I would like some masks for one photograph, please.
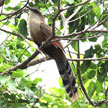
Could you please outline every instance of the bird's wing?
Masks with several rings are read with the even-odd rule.
[[[46,41],[52,34],[52,30],[51,27],[44,23],[41,23],[40,26],[40,30],[44,33],[44,37]],[[55,41],[50,42],[52,43],[52,45],[56,46],[54,47],[58,47],[63,50],[64,50],[64,49],[60,42],[56,41],[58,42]],[[54,40],[54,39],[53,38],[53,40]]]

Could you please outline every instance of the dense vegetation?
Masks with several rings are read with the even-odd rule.
[[[95,108],[93,107],[100,108],[108,108],[108,73],[107,75],[108,69],[108,37],[108,0],[1,0],[0,3],[0,63],[0,108]],[[55,30],[53,29],[56,34],[57,40],[63,40],[67,42],[67,45],[65,46],[66,52],[67,57],[70,58],[70,63],[75,74],[79,91],[79,99],[73,103],[67,94],[63,86],[62,82],[60,78],[58,79],[60,86],[59,88],[53,87],[49,89],[49,94],[47,94],[45,90],[38,84],[43,80],[40,78],[35,78],[33,81],[27,73],[27,68],[38,63],[42,63],[45,59],[49,60],[49,57],[46,57],[39,59],[38,55],[39,51],[35,49],[32,40],[29,35],[27,27],[27,22],[28,10],[25,6],[36,7],[41,11],[45,18],[49,26],[55,27]],[[87,50],[82,52],[83,48],[81,45],[86,45]],[[87,46],[89,43],[90,47]]]

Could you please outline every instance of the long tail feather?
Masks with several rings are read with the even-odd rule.
[[[62,49],[58,47],[58,48],[52,45],[50,46],[48,47],[50,48],[47,48],[43,51],[47,53],[45,54],[47,54],[54,59],[55,59],[59,72],[63,82],[65,88],[67,93],[68,93],[73,102],[78,98],[78,89],[77,89],[75,77],[73,72],[70,66],[68,61],[65,56],[62,50],[60,50]]]
[[[73,72],[66,58],[65,57],[65,61],[62,62],[62,60],[60,64],[60,62],[56,62],[59,70],[59,72],[63,81],[63,83],[67,93],[68,93],[73,102],[77,99],[78,99],[78,89],[77,89],[75,77]]]

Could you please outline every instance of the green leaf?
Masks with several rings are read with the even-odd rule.
[[[53,87],[49,89],[49,90],[51,94],[56,96],[60,96],[64,97],[66,92],[65,90],[60,88]]]
[[[91,5],[93,6],[93,10],[96,15],[96,16],[98,19],[101,14],[101,9],[98,5],[94,4],[95,5]]]
[[[75,51],[78,51],[78,42],[75,41],[71,43],[73,49],[74,47]]]
[[[21,1],[19,4],[18,4],[14,7],[9,6],[5,8],[6,11],[15,10],[17,10],[21,7],[22,3]]]
[[[96,75],[96,70],[90,70],[87,76],[90,80],[91,79]]]
[[[96,53],[96,57],[100,58],[98,57],[104,57],[103,52],[105,52],[103,49],[100,44],[96,44],[95,46],[94,53]]]
[[[91,65],[91,61],[85,61],[81,64],[80,69],[82,73],[85,73],[90,66]]]
[[[6,56],[9,57],[10,57],[10,53],[8,48],[6,48]]]
[[[24,54],[25,56],[30,57],[31,55],[29,51],[26,51]]]
[[[23,19],[22,19],[19,24],[18,26],[19,30],[19,31],[22,35],[27,36],[28,35],[27,28],[27,22]]]
[[[103,51],[100,44],[96,44],[95,46],[95,50],[99,51]]]
[[[0,76],[0,82],[3,86],[10,78],[8,76]]]
[[[61,77],[59,77],[59,83],[60,87],[63,87],[63,83]]]
[[[89,41],[96,42],[97,40],[97,38],[93,38],[89,39]]]
[[[34,79],[32,83],[36,85],[40,82],[42,82],[42,78],[36,78],[35,81]]]
[[[8,93],[6,93],[5,92],[4,97],[12,100],[15,100],[16,95],[11,93],[12,94]]]
[[[94,14],[93,9],[88,15],[88,23],[91,25],[95,23],[95,18],[94,20],[95,16],[95,12]]]
[[[18,62],[18,59],[14,54],[12,60],[14,62]]]
[[[7,82],[8,86],[8,90],[15,90],[16,84],[15,86],[15,82],[11,79]]]
[[[48,10],[44,8],[42,8],[41,11],[43,15],[46,15],[48,12]]]
[[[7,5],[10,1],[11,0],[5,0],[5,5]]]
[[[90,67],[90,69],[96,69],[97,68],[95,63],[93,62],[91,62]]]
[[[94,50],[92,45],[88,50],[85,51],[85,53],[84,58],[90,57],[89,58],[91,57],[92,58],[94,54]]]
[[[100,72],[98,69],[97,71],[97,79],[99,82],[103,82],[105,77],[103,72]],[[101,70],[102,70],[102,69],[101,68]],[[106,74],[105,73],[105,75],[106,75]]]
[[[19,84],[18,83],[18,88],[22,90],[26,90],[24,89],[27,88],[28,86],[28,88],[32,87],[32,82],[24,78],[21,78]]]
[[[40,100],[41,103],[48,103],[53,101],[53,98],[51,96],[47,96],[45,97],[41,97]]]
[[[3,63],[1,63],[0,66],[0,72],[5,72],[5,70],[8,70],[6,69],[11,68],[11,65]]]
[[[74,0],[66,0],[69,4],[73,4],[74,2]]]
[[[94,7],[94,11],[96,14],[96,15],[98,19],[101,14],[101,8],[98,6],[97,5],[95,9]]]
[[[101,63],[98,70],[97,71],[97,77],[98,81],[102,82],[106,79],[104,78],[107,77],[108,67],[108,61],[105,61],[105,63]]]
[[[96,89],[96,85],[92,80],[89,84],[89,85],[87,89],[88,89],[88,93],[90,97],[92,97]]]
[[[17,69],[17,71],[13,71],[12,74],[13,77],[18,78],[16,77],[21,77],[25,74],[24,73],[21,69]]]
[[[102,47],[105,47],[103,48],[108,47],[108,34],[105,34],[104,37],[104,41],[102,43]]]
[[[97,79],[96,84],[96,92],[100,92],[99,93],[103,92],[103,90],[102,83],[100,83]]]

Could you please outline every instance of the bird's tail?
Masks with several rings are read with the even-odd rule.
[[[62,49],[58,47],[53,46],[55,45],[50,45],[52,46],[49,46],[49,48],[44,49],[44,52],[54,59],[55,59],[59,72],[63,82],[65,88],[67,93],[68,93],[73,102],[78,98],[78,89],[77,89],[75,77],[73,72],[65,55],[66,54],[64,54]]]
[[[68,93],[73,102],[78,99],[78,89],[77,89],[75,77],[73,72],[68,61],[63,53],[62,52],[63,56],[60,56],[63,58],[58,60],[57,58],[56,63],[59,70],[60,75],[62,79],[63,83],[67,93]]]

